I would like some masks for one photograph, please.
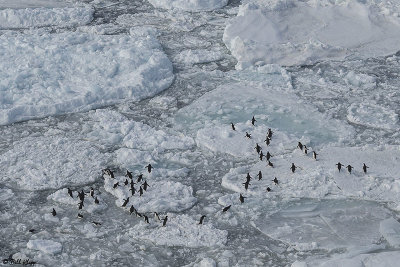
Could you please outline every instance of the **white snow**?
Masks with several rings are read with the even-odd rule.
[[[381,221],[380,226],[380,232],[382,235],[388,242],[392,247],[396,247],[396,248],[400,247],[400,224],[397,220],[393,218],[390,218],[385,220]]]
[[[283,65],[295,65],[310,64],[327,59],[343,59],[350,56],[364,58],[391,54],[397,52],[399,39],[400,21],[398,14],[399,7],[392,11],[386,12],[392,9],[391,1],[322,1],[324,2],[309,0],[305,1],[295,0],[290,1],[272,0],[250,0],[241,4],[237,17],[228,22],[223,39],[227,47],[238,60],[237,68],[242,69],[254,64],[264,64],[275,63]]]
[[[193,191],[192,187],[183,185],[179,182],[165,181],[154,181],[151,179],[146,179],[146,174],[143,175],[149,186],[146,191],[143,191],[143,195],[141,197],[137,191],[133,197],[130,188],[130,179],[123,176],[118,176],[114,179],[106,178],[104,184],[105,190],[113,195],[117,198],[115,202],[118,207],[121,207],[125,199],[130,198],[129,203],[125,206],[128,211],[132,204],[140,213],[145,212],[177,212],[184,211],[192,207],[198,201],[193,195]],[[138,191],[140,186],[145,182],[143,180],[142,184],[136,184],[134,188]],[[115,190],[112,186],[119,181],[119,186]],[[125,179],[128,179],[129,185],[124,185]],[[135,180],[138,177],[134,177]]]
[[[4,201],[9,199],[13,197],[14,195],[14,194],[11,189],[0,188],[0,201]]]
[[[219,50],[211,51],[208,49],[200,49],[196,50],[190,49],[189,50],[185,50],[181,52],[175,57],[175,61],[184,63],[186,65],[190,65],[210,62],[217,61],[223,58],[223,55]]]
[[[208,11],[221,8],[225,6],[228,2],[228,0],[149,0],[149,1],[153,6],[157,8],[170,9],[175,9],[179,10],[199,12],[200,11]]]
[[[52,34],[44,32],[33,34],[25,34],[11,33],[0,35],[0,124],[8,124],[13,122],[62,113],[88,110],[96,107],[108,105],[127,99],[136,101],[153,95],[167,88],[173,80],[172,64],[162,50],[160,45],[149,30],[146,34],[142,32],[140,36],[118,35],[107,36],[73,32]]]
[[[70,7],[48,8],[47,7],[16,9],[0,9],[0,29],[27,28],[31,27],[54,26],[70,27],[71,26],[85,25],[91,22],[93,18],[94,9],[89,5],[77,6]]]
[[[397,113],[393,110],[389,108],[372,103],[366,103],[355,103],[351,105],[348,109],[348,113],[347,118],[350,122],[357,124],[364,125],[368,127],[380,128],[390,130],[394,130],[398,128],[398,117]]]
[[[64,7],[69,5],[69,3],[65,1],[59,0],[0,0],[0,8],[25,8],[46,7],[51,8],[56,7]]]
[[[56,189],[67,186],[72,186],[81,185],[93,182],[99,177],[100,171],[104,166],[108,158],[108,154],[102,153],[90,142],[77,139],[54,136],[49,137],[28,137],[14,143],[12,148],[3,152],[0,156],[0,168],[4,171],[1,180],[12,185],[15,183],[20,187],[27,190],[40,190],[52,188]]]
[[[136,225],[129,231],[129,235],[133,238],[137,239],[148,240],[158,245],[194,247],[210,247],[223,246],[227,241],[228,232],[225,230],[220,230],[207,223],[199,226],[198,222],[191,217],[185,214],[179,215],[168,213],[168,220],[165,228],[159,225],[146,227],[146,224],[142,223]]]
[[[36,240],[29,240],[28,244],[27,242],[27,247],[28,249],[39,250],[45,253],[50,254],[56,254],[60,253],[62,249],[62,245],[61,243],[50,240],[34,239]]]

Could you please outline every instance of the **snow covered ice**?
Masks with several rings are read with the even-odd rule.
[[[399,74],[400,70],[399,43],[400,4],[395,1],[235,0],[143,0],[133,1],[111,0],[14,0],[0,0],[0,221],[0,259],[30,260],[41,266],[385,266],[397,266],[400,255],[400,167]]]

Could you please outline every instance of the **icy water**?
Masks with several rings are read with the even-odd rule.
[[[303,66],[282,68],[286,74],[281,77],[281,70],[255,73],[235,70],[236,60],[222,42],[226,21],[236,16],[240,1],[230,1],[226,7],[214,11],[195,13],[156,9],[146,1],[96,1],[93,21],[85,27],[50,27],[53,32],[91,31],[109,35],[128,34],[133,26],[150,26],[157,29],[157,38],[172,64],[175,79],[169,88],[155,96],[138,102],[127,101],[99,109],[99,113],[91,111],[66,114],[0,126],[0,149],[3,161],[8,158],[14,167],[7,171],[8,178],[0,181],[0,232],[0,257],[5,258],[18,253],[45,266],[195,266],[214,262],[219,266],[290,266],[294,261],[316,260],[350,254],[400,252],[383,238],[379,230],[380,220],[398,216],[398,161],[400,96],[398,90],[399,58],[395,55],[364,60],[332,61]],[[193,204],[181,203],[160,210],[160,216],[170,215],[170,224],[182,214],[192,219],[182,222],[194,226],[193,232],[173,229],[184,240],[182,244],[165,232],[160,232],[160,223],[155,222],[151,207],[143,211],[151,219],[151,226],[146,226],[142,219],[121,208],[123,192],[111,194],[106,185],[108,177],[102,178],[101,168],[112,168],[117,176],[125,176],[126,169],[147,175],[144,168],[150,161],[155,169],[148,179],[149,185],[169,181],[173,183],[166,191],[182,190],[179,194],[183,195],[186,187],[191,187],[196,200]],[[75,218],[78,212],[77,204],[50,195],[66,187],[87,192],[92,186],[103,204],[97,211],[83,210],[84,219]],[[63,160],[56,155],[42,156],[55,147],[48,139],[66,149],[65,157],[89,170],[76,175],[88,175],[88,180],[75,185],[64,181],[76,176],[67,169],[41,171],[40,167],[53,159],[56,167]],[[272,150],[275,167],[269,168],[260,163],[254,149],[255,141],[247,145],[244,132],[251,129],[254,139],[261,144],[269,127],[273,128],[275,145],[262,148]],[[38,172],[30,175],[56,176],[61,172],[59,181],[49,187],[20,179],[19,172],[26,173],[31,168]],[[29,240],[53,240],[62,244],[62,250],[47,254],[41,249],[26,248]],[[269,95],[257,97],[257,91],[246,100],[246,94],[230,94],[228,90],[236,81],[261,90],[266,89]],[[354,180],[346,173],[337,174],[335,165],[338,161],[355,162],[358,168]],[[258,169],[265,175],[259,186],[246,192],[241,184],[249,171],[256,185]],[[320,162],[306,157],[295,147],[300,140],[319,153]],[[200,216],[206,214],[205,224],[212,225],[201,237],[194,235]],[[224,142],[224,137],[235,138],[230,131],[230,121],[235,122],[241,141]],[[139,138],[123,133],[125,125],[144,133]],[[359,166],[366,158],[372,175],[365,178]],[[303,169],[290,176],[290,160],[295,160]],[[183,51],[200,51],[200,62],[189,62],[196,57]],[[256,129],[248,123],[253,114],[257,117]],[[271,181],[277,175],[282,184],[275,186]],[[246,196],[245,203],[239,204],[239,192]],[[222,207],[233,205],[228,212],[222,213]],[[190,239],[197,239],[199,244],[188,245]],[[52,207],[57,210],[58,216],[51,216]],[[92,226],[91,221],[101,222],[101,226]],[[266,192],[267,185],[273,188],[271,193]],[[374,162],[391,165],[374,166]],[[85,203],[85,209],[96,205]],[[78,155],[86,151],[85,159]],[[248,108],[239,108],[244,102]],[[108,122],[116,123],[108,128]]]

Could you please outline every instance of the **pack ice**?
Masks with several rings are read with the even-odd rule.
[[[327,59],[342,59],[350,57],[365,58],[392,54],[398,51],[400,23],[399,12],[400,8],[397,3],[390,1],[331,1],[295,0],[291,1],[273,0],[248,0],[241,4],[237,17],[228,22],[223,38],[227,47],[238,60],[237,68],[245,68],[249,65],[275,63],[283,65],[295,65],[310,64]]]
[[[193,11],[197,12],[202,11],[208,11],[216,9],[221,8],[227,4],[229,0],[149,0],[149,1],[153,6],[157,8],[170,9],[174,9],[188,11]]]
[[[151,31],[143,31],[137,27],[138,34],[109,36],[75,32],[58,33],[52,34],[44,32],[33,34],[25,34],[11,33],[0,35],[0,124],[6,124],[29,119],[69,112],[75,112],[87,110],[115,103],[124,99],[139,100],[156,94],[170,85],[174,77],[172,70],[172,64],[162,50],[158,42]]]

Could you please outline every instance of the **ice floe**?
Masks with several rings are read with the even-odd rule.
[[[170,9],[175,9],[187,11],[192,11],[196,12],[203,11],[208,11],[216,9],[221,8],[227,4],[229,0],[149,0],[149,1],[153,6],[157,8]]]
[[[388,242],[392,247],[399,248],[400,246],[400,224],[397,220],[393,218],[389,218],[380,222],[380,232],[382,235]]]
[[[99,178],[99,170],[103,169],[109,157],[108,153],[102,153],[90,142],[77,139],[54,136],[55,137],[29,137],[14,143],[12,148],[3,152],[0,156],[0,165],[3,172],[1,180],[12,185],[16,184],[20,187],[27,190],[39,190],[52,188],[56,189],[67,186],[74,186],[87,184],[93,182]]]
[[[152,96],[168,87],[173,80],[172,65],[154,36],[149,30],[133,37],[129,35],[97,35],[75,32],[51,34],[44,32],[40,34],[3,34],[0,38],[0,46],[3,50],[0,54],[0,124],[8,124],[13,122],[68,112],[77,112],[112,104],[124,99],[137,100]]]
[[[254,64],[262,64],[274,63],[285,65],[295,65],[310,64],[327,59],[341,59],[351,56],[364,58],[374,56],[387,55],[397,52],[399,38],[396,34],[399,30],[399,7],[395,6],[394,10],[389,12],[393,7],[390,1],[322,1],[307,1],[255,0],[242,2],[237,17],[229,22],[225,30],[223,39],[226,45],[238,61],[237,68],[245,68]]]
[[[26,28],[48,26],[57,26],[68,27],[88,24],[92,21],[94,10],[90,5],[86,5],[80,6],[76,5],[71,7],[47,8],[48,7],[15,9],[0,9],[0,29]]]
[[[393,110],[389,108],[385,107],[372,103],[364,103],[353,103],[348,109],[347,119],[351,122],[356,124],[363,125],[369,127],[380,128],[390,130],[394,130],[399,128],[398,119],[398,114]]]
[[[227,241],[228,232],[225,230],[220,230],[208,223],[200,225],[196,220],[189,216],[184,214],[180,215],[176,215],[168,213],[168,220],[165,227],[160,227],[160,225],[154,226],[146,226],[146,224],[142,223],[136,225],[129,231],[129,235],[134,238],[137,239],[147,240],[158,245],[194,247],[208,247],[223,246]]]
[[[196,50],[191,49],[189,50],[185,50],[179,53],[175,58],[176,61],[181,62],[187,65],[197,64],[210,62],[217,61],[223,58],[223,54],[220,52],[216,50],[217,51],[212,51],[204,49],[204,50],[200,49]]]
[[[27,244],[27,248],[34,250],[39,250],[45,253],[50,254],[56,254],[60,253],[62,249],[62,245],[61,243],[50,240],[34,239],[36,240],[29,240],[29,242]]]

